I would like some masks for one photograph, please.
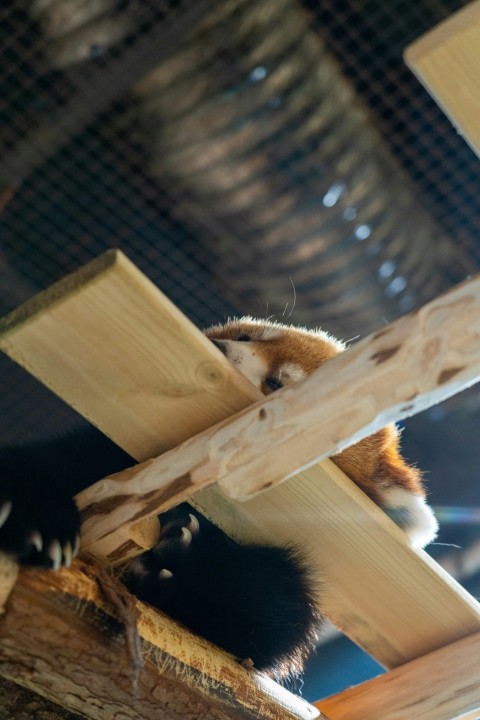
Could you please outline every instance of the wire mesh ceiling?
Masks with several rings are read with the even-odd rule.
[[[343,76],[324,40],[325,36],[346,65],[368,68],[343,41],[375,21],[377,31],[393,7],[356,10],[354,5],[313,5],[322,34],[295,0],[235,0],[228,2],[185,3],[117,2],[110,0],[37,0],[29,3],[9,2],[4,12],[2,111],[4,160],[0,174],[7,197],[16,193],[4,211],[4,245],[15,267],[21,295],[28,292],[29,277],[38,287],[111,244],[123,244],[159,283],[199,321],[198,308],[214,288],[220,312],[282,313],[292,301],[292,284],[297,296],[296,321],[325,325],[343,336],[364,333],[422,303],[464,276],[472,268],[472,242],[457,243],[417,200],[415,187],[373,123],[365,105]],[[397,103],[402,118],[401,98],[378,89],[376,105]],[[403,165],[415,175],[408,143],[403,141]],[[398,62],[403,37],[396,28]],[[436,14],[446,14],[447,2]]]

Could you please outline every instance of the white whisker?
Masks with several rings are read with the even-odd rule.
[[[294,283],[292,277],[290,277],[290,281],[292,286],[293,292],[293,301],[291,310],[287,318],[290,318],[294,310],[296,303],[296,291]]]

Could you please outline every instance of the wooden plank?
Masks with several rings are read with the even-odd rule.
[[[260,395],[243,376],[236,373],[218,351],[156,287],[120,252],[112,250],[38,295],[1,321],[2,349],[8,353],[13,336],[12,357],[139,460],[157,455],[248,404]],[[155,524],[119,527],[119,544],[137,553],[146,549],[145,532],[151,546],[156,539]],[[0,558],[0,608],[4,603],[15,583],[16,569],[7,558]],[[166,343],[164,338],[175,338],[173,343]]]
[[[121,253],[110,252],[0,322],[0,348],[53,389],[137,459],[153,456],[246,405],[259,395],[223,356]],[[298,384],[265,399],[187,446],[194,464],[197,452],[230,495],[243,499],[313,463],[317,458],[335,454],[390,422],[419,412],[479,380],[480,370],[480,277],[462,284],[419,310],[357,343]],[[209,483],[197,473],[195,489]]]
[[[9,720],[15,718],[15,720],[31,720],[30,716],[26,715],[27,709],[35,708],[36,718],[44,720],[79,720],[78,714],[74,714],[69,711],[29,690],[5,678],[0,677],[0,706],[3,712],[3,720]]]
[[[317,709],[283,689],[264,675],[247,670],[231,657],[148,606],[136,601],[137,623],[145,662],[135,689],[130,665],[118,624],[111,619],[117,616],[99,589],[97,568],[77,561],[71,569],[52,573],[22,570],[5,613],[0,620],[0,674],[92,720],[161,720],[197,720],[204,717],[213,720],[312,720],[321,716]]]
[[[234,502],[213,491],[197,494],[194,499],[203,511],[232,536],[240,540],[266,541],[275,544],[293,542],[304,548],[323,581],[320,602],[322,610],[331,621],[386,667],[395,667],[453,641],[480,630],[480,605],[425,553],[411,548],[404,533],[330,461],[325,462],[244,503]],[[167,487],[172,487],[172,473],[184,478],[192,470],[190,453],[182,446],[140,468],[142,492],[147,493],[152,504],[156,495],[165,508],[173,503]],[[115,475],[79,496],[81,506],[87,494],[98,514],[104,502],[111,508],[111,501],[102,497],[102,487],[110,498],[115,496]],[[122,510],[117,506],[108,517],[87,514],[85,525],[86,538],[104,524],[123,523]],[[128,496],[135,481],[135,469],[119,474],[123,494]],[[174,499],[185,499],[185,484],[183,492]],[[202,459],[197,470],[203,474]],[[108,549],[108,535],[103,546]],[[179,470],[178,462],[185,463]]]
[[[132,549],[129,539],[115,531],[173,504],[217,480],[233,475],[243,494],[254,493],[321,454],[328,454],[393,420],[419,409],[475,380],[479,367],[479,280],[458,288],[409,317],[373,335],[326,365],[303,383],[283,391],[141,467],[123,474],[121,502],[115,480],[106,480],[83,494],[81,501],[87,512],[83,530],[87,547],[101,538],[95,549],[114,559]],[[158,451],[158,437],[148,423],[165,420],[155,404],[164,400],[157,374],[158,353],[171,354],[171,377],[162,369],[162,382],[189,390],[175,393],[180,399],[165,419],[183,423],[183,402],[199,373],[183,369],[183,360],[193,356],[201,369],[203,348],[221,376],[218,404],[227,415],[232,409],[221,405],[225,392],[232,403],[234,382],[238,380],[236,401],[245,403],[252,390],[226,361],[207,340],[188,325],[160,319],[166,305],[160,293],[119,255],[111,255],[84,271],[5,321],[2,347],[77,406],[90,396],[83,413],[137,457]],[[321,470],[310,470],[298,481],[281,486],[243,507],[229,503],[221,514],[217,492],[194,500],[239,540],[249,535],[311,544],[313,560],[329,580],[323,603],[329,615],[353,638],[387,666],[394,666],[479,629],[479,609],[475,601],[427,559],[408,548],[403,534],[328,461]],[[136,402],[147,389],[156,396],[155,401]],[[178,384],[178,372],[190,380]],[[108,383],[107,390],[96,378],[97,374]],[[265,497],[274,505],[265,511]]]
[[[34,298],[0,321],[0,348],[118,443],[137,460],[143,460],[163,452],[245,406],[252,400],[251,384],[238,373],[233,374],[229,363],[213,345],[121,252],[111,250]]]
[[[116,528],[153,513],[168,503],[178,502],[216,481],[232,496],[244,499],[270,487],[321,457],[333,454],[379,429],[389,422],[420,411],[477,381],[480,375],[480,277],[460,285],[413,314],[370,336],[331,360],[306,379],[259,402],[170,452],[154,464],[159,480],[155,497],[155,482],[144,480],[143,469],[133,471],[130,489],[149,493],[147,501],[124,493],[123,504],[119,501],[111,518],[88,528],[86,538],[89,545],[109,535],[112,544],[109,553],[113,551],[113,533]],[[88,507],[89,517],[104,513],[105,504],[117,493],[115,483],[107,482],[82,494],[83,507]],[[127,416],[129,411],[125,401],[123,411]],[[122,446],[122,437],[115,438]]]
[[[471,636],[436,651],[376,678],[319,701],[314,704],[332,720],[403,720],[407,718],[426,720],[477,720],[480,716],[480,633]]]
[[[405,52],[405,61],[436,100],[457,129],[476,153],[480,154],[480,0],[475,0],[414,42]]]

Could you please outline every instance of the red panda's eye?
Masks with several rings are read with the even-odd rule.
[[[241,334],[237,339],[237,341],[246,342],[251,340],[251,338],[250,336],[246,334]]]
[[[268,377],[264,380],[266,385],[271,391],[275,391],[283,387],[283,383],[277,378],[273,377]]]

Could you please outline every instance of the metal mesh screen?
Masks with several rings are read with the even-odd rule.
[[[0,308],[4,313],[109,247],[119,247],[196,323],[202,327],[232,314],[288,316],[292,311],[294,284],[297,304],[290,321],[321,325],[344,337],[362,335],[421,304],[478,269],[480,262],[480,164],[402,61],[402,52],[413,39],[466,3],[455,0],[321,0],[195,0],[3,0],[0,10]],[[0,433],[3,441],[72,421],[74,413],[5,358],[0,357]],[[418,420],[411,455],[435,471],[439,499],[451,497],[450,468],[445,460],[435,464],[439,414]],[[479,461],[475,443],[464,463],[465,486],[456,489],[458,502],[479,494],[466,486]],[[452,448],[473,433],[471,415],[463,430],[447,433],[442,446]]]
[[[369,0],[364,3],[341,0],[327,0],[320,2],[305,0],[320,30],[324,30],[326,42],[341,64],[344,71],[368,105],[378,127],[388,142],[391,149],[420,193],[424,205],[456,242],[464,247],[477,266],[480,260],[478,237],[480,226],[480,203],[478,191],[480,184],[480,164],[478,159],[455,130],[433,99],[419,83],[404,63],[402,56],[404,49],[417,38],[467,3],[456,0],[437,0],[414,3],[403,0]]]

